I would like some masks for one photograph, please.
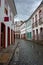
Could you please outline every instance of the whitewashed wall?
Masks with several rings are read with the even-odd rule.
[[[26,32],[26,24],[24,24],[26,23],[22,24],[20,28],[21,34],[27,33]]]
[[[4,18],[3,19],[4,15],[4,0],[1,0],[1,4],[0,11],[0,22],[3,22]]]
[[[12,22],[15,22],[14,21],[14,16],[12,12],[10,13],[10,8],[9,4],[7,7],[8,9],[8,13],[9,21],[4,22],[6,21],[4,21],[4,17],[7,16],[4,12],[4,8],[6,7],[5,2],[5,0],[1,0],[1,4],[0,11],[0,22],[3,22],[5,24],[6,28],[6,33],[5,31],[6,35],[6,42],[5,40],[6,44],[5,46],[7,47],[7,41],[8,37],[7,39],[8,35],[8,30],[7,32],[9,26],[10,28],[10,45],[11,43],[11,28],[14,32],[14,25],[12,25]],[[12,20],[11,22],[10,18],[10,14],[11,14],[12,18]]]
[[[34,17],[34,25],[35,23],[35,16],[37,13],[37,20],[39,20],[39,14],[39,10],[42,10],[43,12],[43,7],[41,7],[38,9],[37,10],[33,15],[31,19]],[[38,26],[33,28],[32,30],[35,30],[35,36],[36,34],[36,29],[38,29],[38,34],[40,34],[40,28],[43,27],[43,24],[39,25],[39,21],[38,22]],[[42,16],[43,18],[43,14],[42,12]],[[33,33],[32,31],[32,35],[33,37]],[[35,39],[36,41],[36,36]],[[33,24],[33,21],[32,22]]]

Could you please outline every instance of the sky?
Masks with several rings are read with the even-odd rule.
[[[38,7],[42,0],[14,0],[15,2],[17,13],[17,15],[16,15],[14,20],[17,21],[23,20],[21,21],[23,21],[28,19],[37,7]]]

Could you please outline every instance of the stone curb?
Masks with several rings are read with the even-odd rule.
[[[24,39],[27,41],[29,41],[39,45],[43,46],[43,41],[35,40],[30,40]]]
[[[18,45],[18,42],[14,50],[13,51],[13,52],[10,59],[9,60],[7,65],[9,65],[9,64],[11,61],[14,55],[16,49]]]

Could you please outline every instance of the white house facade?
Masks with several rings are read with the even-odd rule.
[[[32,21],[30,17],[27,21],[26,19],[26,39],[28,40],[32,40]]]
[[[12,27],[12,23],[14,23],[14,16],[15,16],[17,12],[16,11],[15,2],[14,4],[13,0],[0,0],[0,48],[3,47],[1,48],[6,48],[7,47],[11,44],[14,43],[14,24]]]
[[[26,23],[23,23],[20,27],[20,37],[24,39],[26,38]]]
[[[43,0],[40,5],[38,7],[34,12],[31,17],[32,21],[32,36],[33,40],[43,40]]]

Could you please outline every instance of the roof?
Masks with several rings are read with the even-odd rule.
[[[42,0],[40,4],[33,13],[26,21],[25,19],[25,22],[29,22],[27,21],[31,19],[31,18],[38,9],[39,8],[43,5],[43,0]]]
[[[16,15],[17,13],[15,4],[14,0],[7,0],[10,7],[13,14]]]
[[[41,4],[43,4],[43,0],[42,0]]]
[[[42,6],[43,6],[43,0],[42,0],[40,4],[33,13],[30,17],[31,18],[38,9]]]

